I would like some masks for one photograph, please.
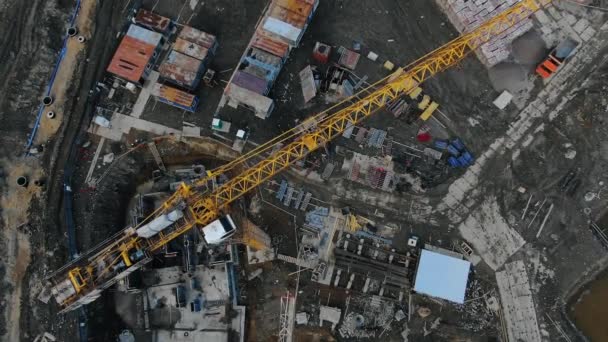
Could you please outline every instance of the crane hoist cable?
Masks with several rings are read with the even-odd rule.
[[[56,286],[70,291],[59,293],[56,298],[66,311],[91,302],[100,295],[101,291],[129,273],[141,267],[151,260],[151,254],[161,249],[174,239],[196,226],[203,227],[217,219],[228,205],[297,161],[343,133],[350,125],[355,124],[368,117],[399,96],[436,74],[457,64],[473,51],[547,4],[552,0],[523,0],[469,32],[455,39],[412,63],[399,75],[394,74],[376,83],[376,88],[365,96],[324,117],[316,115],[318,122],[308,121],[311,126],[298,134],[291,130],[273,143],[265,144],[262,150],[272,148],[285,137],[296,138],[272,154],[215,188],[211,193],[201,194],[196,187],[182,184],[178,190],[156,210],[153,219],[157,218],[180,206],[184,209],[184,215],[166,229],[148,237],[139,236],[133,227],[125,229],[95,248],[93,252],[63,267],[52,276]],[[134,250],[146,255],[134,262],[124,259]],[[79,283],[73,286],[78,291],[71,291],[67,285],[70,281]]]

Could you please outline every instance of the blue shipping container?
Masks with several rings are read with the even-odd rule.
[[[468,164],[473,164],[475,160],[471,153],[469,151],[465,150],[462,155],[463,159],[464,157],[466,161],[467,159]]]
[[[451,143],[454,147],[460,151],[462,151],[465,149],[465,145],[464,144],[460,138],[454,138]]]
[[[435,149],[436,148],[440,150],[444,150],[446,149],[448,145],[448,141],[446,140],[440,139],[436,139],[434,142]]]
[[[447,146],[447,149],[450,154],[456,157],[457,157],[460,155],[460,151],[457,148],[450,144],[450,145]]]
[[[459,161],[454,157],[449,157],[448,160],[449,165],[454,168],[459,167],[460,165]]]

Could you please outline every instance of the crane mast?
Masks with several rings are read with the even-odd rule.
[[[342,134],[346,129],[361,122],[400,96],[408,93],[424,81],[462,61],[468,54],[515,24],[551,2],[551,0],[523,0],[469,32],[460,36],[341,103],[305,121],[280,139],[274,139],[233,162],[212,171],[205,177],[190,186],[184,184],[140,225],[127,228],[103,242],[83,256],[64,266],[48,278],[53,285],[51,292],[65,312],[91,302],[100,296],[102,291],[150,261],[153,253],[158,251],[171,241],[195,227],[201,228],[220,218],[220,213],[230,204],[306,156]],[[213,178],[254,157],[262,160],[207,193],[202,193],[199,188]],[[154,235],[144,238],[138,232],[146,223],[162,219],[172,224]],[[262,157],[262,152],[284,143],[282,147],[267,157]]]

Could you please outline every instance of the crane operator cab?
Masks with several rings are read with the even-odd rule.
[[[214,221],[202,228],[203,237],[206,242],[211,245],[218,244],[227,240],[236,232],[236,227],[230,215],[226,215]]]

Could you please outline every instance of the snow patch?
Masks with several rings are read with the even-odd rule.
[[[472,117],[470,117],[467,119],[469,123],[472,127],[474,127],[480,124],[480,122],[476,119]]]

